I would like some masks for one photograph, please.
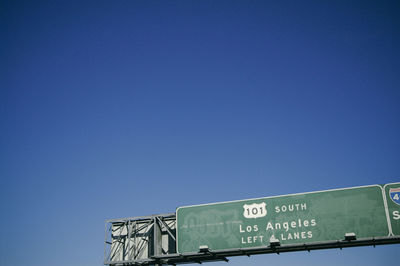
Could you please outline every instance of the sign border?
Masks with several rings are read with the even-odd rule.
[[[389,236],[395,236],[392,229],[392,222],[390,218],[390,216],[388,204],[388,200],[386,196],[386,187],[390,185],[400,184],[400,182],[396,182],[392,183],[389,183],[384,185],[382,189],[382,192],[384,199],[385,208],[386,214],[389,230]]]
[[[261,197],[248,199],[238,200],[219,202],[204,204],[191,205],[178,207],[176,210],[176,251],[179,252],[178,248],[179,244],[179,226],[178,211],[183,208],[197,207],[214,205],[221,204],[241,202],[246,201],[266,199],[282,197],[291,196],[295,196],[299,195],[319,193],[323,192],[327,192],[347,190],[361,188],[376,187],[380,188],[383,198],[382,198],[386,215],[388,226],[388,236],[393,235],[390,221],[388,220],[389,216],[384,187],[387,185],[395,184],[397,183],[390,183],[383,186],[378,184],[359,186],[343,188],[332,189],[324,190],[299,193],[288,194],[275,196]]]

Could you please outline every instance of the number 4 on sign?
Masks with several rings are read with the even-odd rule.
[[[389,191],[389,196],[394,203],[398,205],[400,205],[400,187],[396,187],[398,188],[390,188]]]

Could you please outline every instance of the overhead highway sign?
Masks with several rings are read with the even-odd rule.
[[[206,246],[215,251],[229,249],[267,246],[271,243],[279,243],[279,245],[328,241],[344,239],[347,233],[348,238],[352,235],[357,238],[371,238],[389,235],[389,230],[384,200],[382,196],[382,187],[377,185],[363,187],[349,188],[264,198],[182,207],[177,209],[177,251],[181,253],[198,251],[199,246]],[[395,193],[396,186],[387,186],[389,193]],[[391,207],[395,208],[400,207],[397,202],[392,202]],[[400,225],[398,221],[393,228],[397,231]]]

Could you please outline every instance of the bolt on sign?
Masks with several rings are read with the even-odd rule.
[[[278,240],[281,245],[320,242],[344,239],[345,233],[355,233],[357,239],[379,237],[400,234],[400,183],[382,186],[376,185],[323,191],[229,202],[183,207],[177,208],[177,249],[178,253],[198,252],[200,246],[207,245],[211,250],[218,251],[218,250],[268,246],[272,240]]]

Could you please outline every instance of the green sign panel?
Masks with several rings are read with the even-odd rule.
[[[389,228],[381,186],[369,186],[290,195],[194,206],[177,208],[177,248],[179,253],[198,252],[200,246],[206,245],[212,250],[218,250],[268,246],[271,240],[279,240],[281,244],[295,244],[344,239],[346,233],[355,233],[357,238],[363,238],[385,236],[389,236]],[[398,196],[393,196],[394,201],[389,204],[392,222],[392,229],[395,234],[400,234],[400,206],[396,201]],[[396,193],[394,189],[399,189],[400,185],[386,185],[387,193]]]
[[[391,233],[394,235],[400,235],[400,183],[394,183],[392,184],[388,184],[384,186],[384,191],[388,209],[388,214],[390,223]]]

